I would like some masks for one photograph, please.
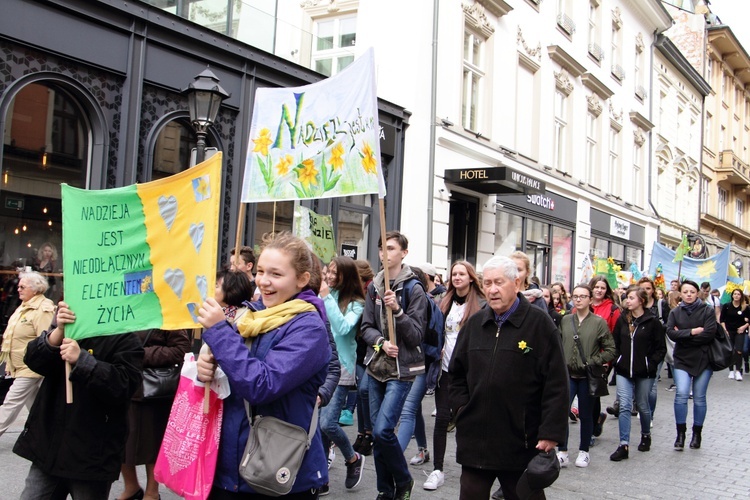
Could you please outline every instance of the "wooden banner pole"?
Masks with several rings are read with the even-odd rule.
[[[389,262],[388,257],[386,236],[384,199],[379,197],[380,226],[381,240],[381,247],[383,256],[384,282],[385,292],[390,290],[389,270],[388,268]],[[393,311],[384,305],[387,315],[387,325],[388,331],[385,336],[393,345],[397,345],[397,338],[393,320]]]
[[[72,368],[70,362],[65,361],[65,366],[66,390],[66,404],[73,404],[73,390],[72,383],[70,380],[70,376]]]
[[[271,233],[273,234],[275,233],[275,229],[276,209],[276,201],[274,201],[273,204],[272,224],[272,228]]]

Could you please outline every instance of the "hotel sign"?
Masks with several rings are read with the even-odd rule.
[[[496,167],[475,168],[463,169],[451,169],[445,171],[445,182],[454,184],[485,194],[544,194],[546,187],[544,182],[506,166]]]

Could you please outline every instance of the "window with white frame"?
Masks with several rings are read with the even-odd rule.
[[[702,175],[701,180],[700,213],[707,213],[709,205],[710,197],[710,186],[709,179]]]
[[[588,23],[589,21],[588,40],[588,53],[599,63],[604,57],[603,51],[600,45],[599,22],[599,0],[589,0],[589,16]]]
[[[710,85],[712,85],[712,72],[713,60],[709,57],[707,57],[706,62],[706,82]]]
[[[515,120],[515,148],[518,153],[533,160],[539,160],[539,141],[540,117],[539,108],[540,96],[539,87],[540,73],[537,68],[528,63],[525,58],[519,56],[516,74],[516,90],[515,101],[516,105]]]
[[[744,219],[744,208],[745,204],[744,200],[737,199],[735,205],[736,210],[735,211],[735,224],[738,228],[743,229]]]
[[[713,117],[710,112],[706,112],[705,123],[705,127],[704,136],[705,144],[710,147],[713,143]]]
[[[553,166],[556,169],[563,172],[568,172],[566,159],[567,129],[567,96],[561,91],[558,88],[555,92],[554,103],[554,133]]]
[[[600,169],[598,163],[598,135],[597,131],[598,125],[598,117],[590,112],[587,114],[586,137],[586,169],[587,181],[591,186],[599,187],[600,183]]]
[[[608,177],[608,192],[617,197],[621,196],[620,190],[620,186],[622,182],[622,176],[620,164],[619,139],[619,131],[613,127],[610,127],[609,140],[609,154]]]
[[[717,213],[718,218],[722,220],[726,218],[726,212],[728,201],[728,191],[720,187],[718,189],[718,215]]]
[[[630,199],[633,204],[638,207],[643,207],[643,199],[641,187],[643,156],[643,147],[634,144],[633,153],[633,168]]]
[[[472,30],[466,29],[464,34],[462,111],[462,123],[464,128],[476,132],[481,132],[480,122],[482,105],[483,81],[485,75],[484,64],[485,39]]]
[[[619,83],[625,78],[624,70],[622,67],[621,46],[622,48],[621,35],[621,31],[619,26],[613,21],[611,33],[611,52],[610,56],[611,68],[611,73]]]
[[[335,75],[354,61],[354,47],[356,43],[356,26],[357,16],[355,14],[336,17],[318,19],[314,21],[313,32],[313,49],[311,55],[312,69],[327,76]]]
[[[726,133],[726,128],[723,124],[720,128],[719,143],[719,152],[723,152],[724,150],[724,141]]]

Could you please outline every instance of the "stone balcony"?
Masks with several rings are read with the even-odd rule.
[[[725,181],[733,185],[740,186],[750,186],[750,166],[739,158],[732,150],[725,150],[720,153],[719,158],[719,163],[717,171],[719,181]]]

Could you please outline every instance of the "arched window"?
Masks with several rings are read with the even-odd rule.
[[[0,179],[0,270],[12,271],[0,277],[6,299],[2,304],[3,311],[0,328],[14,308],[13,299],[17,300],[15,271],[20,268],[31,268],[47,274],[51,286],[47,295],[54,300],[58,299],[62,291],[61,281],[62,263],[62,232],[61,183],[82,188],[86,187],[91,153],[91,129],[83,107],[70,91],[53,82],[38,81],[26,85],[15,94],[6,111],[2,158],[2,173]]]
[[[175,118],[169,119],[158,128],[158,133],[153,144],[153,161],[151,167],[151,176],[143,180],[148,181],[162,179],[188,169],[195,161],[195,151],[197,140],[194,130],[187,116],[179,116]],[[220,148],[213,133],[209,131],[206,138],[206,157],[210,156],[212,149]]]

